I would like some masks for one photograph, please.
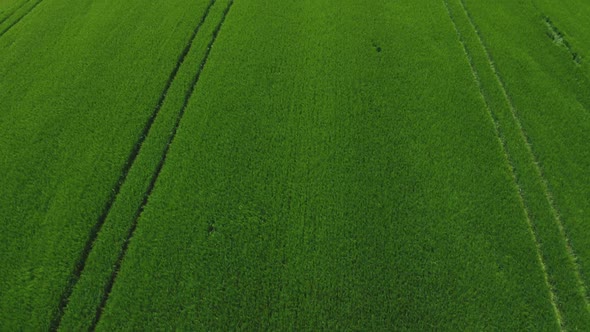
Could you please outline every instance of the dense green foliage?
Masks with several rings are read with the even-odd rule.
[[[220,0],[126,1],[0,0],[0,251],[0,330],[379,330],[588,330],[590,326],[589,292],[590,276],[590,72],[587,63],[590,58],[590,6],[587,2],[442,0],[438,1]]]
[[[498,129],[498,134],[504,144],[504,150],[512,168],[527,215],[539,246],[539,254],[542,261],[546,264],[547,280],[552,289],[556,312],[564,326],[581,328],[590,325],[585,290],[577,268],[574,255],[568,247],[567,238],[559,213],[553,201],[550,190],[545,182],[543,171],[539,164],[529,138],[521,122],[519,112],[516,108],[494,61],[482,33],[476,25],[464,2],[460,0],[449,0],[448,4],[450,17],[456,25],[458,34],[463,44],[475,77],[490,113]]]
[[[0,226],[2,259],[0,263],[0,330],[12,330],[22,325],[37,329],[48,328],[55,316],[60,299],[79,260],[90,233],[100,216],[127,159],[158,99],[169,74],[199,17],[193,14],[204,9],[206,2],[178,1],[146,3],[142,1],[115,2],[111,1],[79,2],[56,0],[43,3],[0,39],[0,97],[2,110],[0,114],[0,171],[3,175],[0,191]]]
[[[107,292],[113,277],[113,267],[117,265],[121,251],[139,211],[159,163],[165,150],[176,122],[179,111],[183,106],[186,95],[193,87],[191,83],[203,60],[208,43],[208,38],[213,32],[220,19],[227,2],[228,1],[209,2],[214,5],[205,12],[207,16],[195,37],[194,42],[170,88],[167,93],[166,98],[146,140],[142,145],[140,152],[115,202],[101,231],[101,235],[93,245],[93,249],[84,269],[84,273],[69,301],[66,313],[61,325],[66,330],[86,330],[91,326],[96,324],[97,310],[101,311],[102,302],[108,296]],[[94,296],[87,296],[90,292]]]
[[[581,294],[583,302],[575,305],[567,304],[569,310],[564,307],[565,324],[568,328],[568,314],[572,315],[570,324],[584,331],[589,326],[588,307],[588,292],[590,253],[590,172],[590,150],[587,143],[590,138],[590,102],[588,72],[585,49],[588,44],[579,44],[558,24],[573,18],[563,15],[565,5],[550,5],[540,3],[532,7],[528,4],[518,4],[508,1],[499,1],[492,5],[482,5],[476,1],[465,1],[469,9],[494,60],[522,126],[522,130],[530,144],[531,153],[538,164],[538,172],[544,182],[543,194],[548,197],[554,210],[549,220],[537,214],[539,232],[545,232],[552,225],[567,244],[570,258],[560,258],[550,247],[559,241],[554,235],[541,240],[542,247],[548,248],[547,255],[555,255],[556,260],[549,264],[550,278],[554,280],[558,297],[565,302],[578,302]],[[542,203],[543,199],[537,199],[534,188],[525,188],[525,195],[530,195],[530,205]],[[566,268],[572,269],[576,275],[577,282],[563,280]],[[557,30],[565,38],[560,44],[551,38],[551,29]],[[589,31],[580,26],[581,32],[571,30],[573,34],[582,39]],[[494,18],[502,15],[510,25],[499,25]],[[588,12],[588,5],[578,4],[575,8],[581,13]],[[571,54],[578,53],[579,63]],[[551,22],[552,28],[545,21],[548,17]]]
[[[25,0],[1,0],[0,3],[0,21],[4,20],[8,17],[12,15],[18,8],[26,2]]]

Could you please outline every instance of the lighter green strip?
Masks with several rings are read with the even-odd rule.
[[[475,82],[478,87],[479,92],[490,120],[493,125],[497,140],[502,147],[504,158],[509,168],[512,179],[518,192],[519,202],[524,212],[531,238],[535,244],[537,259],[542,269],[545,284],[549,293],[552,307],[558,323],[562,331],[565,331],[563,321],[562,315],[557,305],[556,297],[554,288],[549,281],[549,277],[546,265],[542,257],[541,250],[537,234],[534,232],[529,209],[524,201],[522,188],[518,182],[515,173],[515,169],[507,148],[505,139],[501,133],[497,119],[493,115],[488,102],[483,92],[483,87],[474,63],[465,43],[462,35],[457,26],[447,0],[443,0],[446,9],[449,17],[452,23],[467,60]]]
[[[561,217],[556,207],[553,196],[538,160],[533,150],[529,139],[523,127],[513,102],[509,95],[496,67],[488,49],[484,42],[480,32],[474,23],[472,18],[465,5],[464,0],[460,0],[461,6],[465,13],[471,26],[475,32],[481,46],[485,52],[489,65],[493,72],[497,82],[500,87],[505,100],[508,104],[512,117],[520,132],[520,135],[525,144],[530,157],[533,162],[534,167],[543,189],[543,193],[549,204],[553,217],[561,235],[565,240],[568,254],[573,263],[575,268],[574,272],[578,282],[578,286],[583,296],[586,308],[590,308],[588,297],[587,288],[582,279],[579,265],[577,261],[577,257],[565,230]]]

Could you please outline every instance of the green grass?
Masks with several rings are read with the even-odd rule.
[[[163,105],[146,140],[142,145],[137,158],[126,179],[125,183],[108,215],[99,237],[93,244],[93,248],[84,268],[82,277],[76,285],[68,303],[66,312],[60,327],[65,330],[87,330],[97,322],[105,300],[108,296],[108,290],[112,285],[112,279],[115,275],[122,248],[134,226],[134,222],[151,185],[153,174],[158,168],[158,164],[162,157],[172,131],[175,126],[179,111],[182,107],[186,93],[191,91],[192,81],[204,58],[209,37],[220,20],[227,2],[219,0],[213,3],[196,37],[195,41],[183,63],[167,95]]]
[[[385,329],[389,326],[412,329],[443,328],[547,328],[556,325],[533,242],[506,163],[467,66],[454,58],[461,50],[442,3],[419,12],[414,5],[388,5],[384,2],[366,6],[344,1],[337,9],[326,2],[284,2],[280,4],[238,1],[227,19],[174,141],[160,177],[144,211],[98,329],[140,328],[146,324],[154,328],[209,329],[270,328]],[[435,26],[442,32],[435,36],[425,34]],[[289,15],[272,16],[280,9]],[[370,25],[353,24],[372,20]],[[277,31],[271,36],[261,31]]]
[[[590,177],[588,69],[590,30],[585,23],[590,7],[578,0],[561,5],[544,0],[483,2],[472,0],[409,1],[311,0],[177,0],[166,2],[95,0],[80,1],[46,0],[33,7],[33,0],[0,25],[0,250],[0,330],[8,330],[417,330],[554,330],[582,331],[590,328],[587,286],[590,281]],[[18,2],[0,2],[0,17]],[[556,33],[568,43],[555,43]]]
[[[586,146],[590,124],[590,100],[587,94],[588,78],[588,64],[582,59],[581,64],[574,63],[567,49],[555,44],[547,35],[547,27],[542,19],[545,15],[540,8],[499,2],[492,6],[484,6],[467,1],[485,39],[509,94],[531,147],[531,151],[537,161],[546,192],[552,203],[554,210],[553,223],[555,228],[561,228],[561,237],[566,240],[569,247],[569,255],[574,257],[576,263],[573,269],[578,275],[578,287],[571,286],[560,290],[565,293],[561,296],[565,302],[579,296],[573,290],[582,288],[580,292],[587,298],[589,281],[588,276],[589,248],[588,207],[590,194],[588,184],[590,180],[586,171],[590,165],[590,155]],[[588,325],[588,302],[586,298],[585,307],[578,307],[577,315],[583,324],[572,324],[583,331]],[[498,15],[503,15],[514,24],[498,26],[494,19]],[[561,269],[570,264],[567,258],[555,261],[554,268]],[[552,275],[556,279],[563,277],[563,273],[556,272]],[[579,48],[571,39],[570,45],[574,50]],[[546,239],[550,246],[558,241]],[[530,199],[535,205],[542,200]],[[559,21],[551,17],[554,24],[559,25]],[[564,32],[566,39],[570,39],[568,32]]]
[[[3,4],[0,4],[0,36],[3,36],[5,34],[22,20],[26,18],[36,7],[40,5],[43,0],[23,0],[19,1],[7,1]]]
[[[1,0],[0,3],[0,21],[5,20],[8,16],[12,15],[13,12],[17,10],[19,6],[23,5],[27,1],[25,0]]]
[[[458,0],[449,2],[449,13],[457,27],[457,32],[465,46],[466,56],[469,60],[483,97],[486,101],[490,114],[498,128],[498,137],[502,140],[507,159],[513,169],[514,177],[527,212],[527,217],[539,246],[539,256],[545,265],[548,283],[552,289],[556,312],[563,326],[579,328],[590,325],[585,297],[586,293],[573,255],[566,240],[561,219],[553,201],[551,193],[545,182],[544,175],[520,120],[519,113],[516,109],[484,40],[464,2]]]
[[[0,0],[0,21],[4,20],[5,19],[9,16],[13,14],[20,6],[24,6],[26,4],[27,0]]]
[[[590,6],[587,2],[579,0],[564,2],[555,2],[544,0],[535,0],[534,3],[536,9],[543,15],[550,18],[561,31],[574,49],[581,57],[583,62],[590,54],[590,30],[584,24],[590,17]]]
[[[110,196],[124,164],[156,103],[168,76],[198,19],[194,13],[204,9],[206,1],[163,3],[148,5],[140,1],[116,3],[110,1],[86,2],[51,1],[43,4],[0,39],[0,98],[3,107],[0,118],[2,154],[0,165],[4,178],[0,191],[0,206],[2,243],[0,247],[3,259],[0,265],[0,327],[5,330],[20,328],[47,329],[54,318],[61,297],[90,234]]]

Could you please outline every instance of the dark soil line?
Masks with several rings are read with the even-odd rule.
[[[199,22],[193,31],[188,42],[181,53],[173,70],[170,74],[165,86],[155,107],[150,117],[146,123],[123,168],[120,176],[116,183],[106,204],[97,222],[92,228],[80,257],[77,262],[71,274],[66,287],[60,298],[59,306],[50,326],[50,331],[56,331],[59,327],[69,300],[75,286],[83,271],[89,255],[101,229],[109,214],[111,209],[130,170],[135,161],[144,142],[154,122],[158,115],[168,91],[195,40],[197,34],[209,13],[210,9],[216,0],[211,0]]]
[[[95,318],[92,323],[90,330],[93,331],[99,322],[112,290],[115,283],[123,261],[127,252],[130,241],[133,236],[138,224],[139,218],[144,209],[153,190],[165,163],[169,149],[175,138],[178,128],[186,110],[189,101],[192,96],[199,81],[202,72],[208,60],[212,47],[215,42],[225,20],[233,4],[234,0],[230,0],[223,13],[222,19],[217,26],[207,47],[206,52],[202,60],[199,68],[191,83],[190,87],[186,92],[184,102],[180,110],[172,131],[169,137],[161,158],[146,190],[144,194],[142,203],[135,213],[133,221],[128,231],[125,241],[113,270],[109,281],[105,287],[101,303],[97,310]]]

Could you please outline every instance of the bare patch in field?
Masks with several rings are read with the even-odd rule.
[[[571,56],[573,61],[577,64],[581,64],[582,59],[581,55],[574,51],[562,32],[556,27],[548,16],[543,16],[543,20],[548,29],[547,36],[552,39],[553,42],[558,46],[563,47],[569,52]]]

